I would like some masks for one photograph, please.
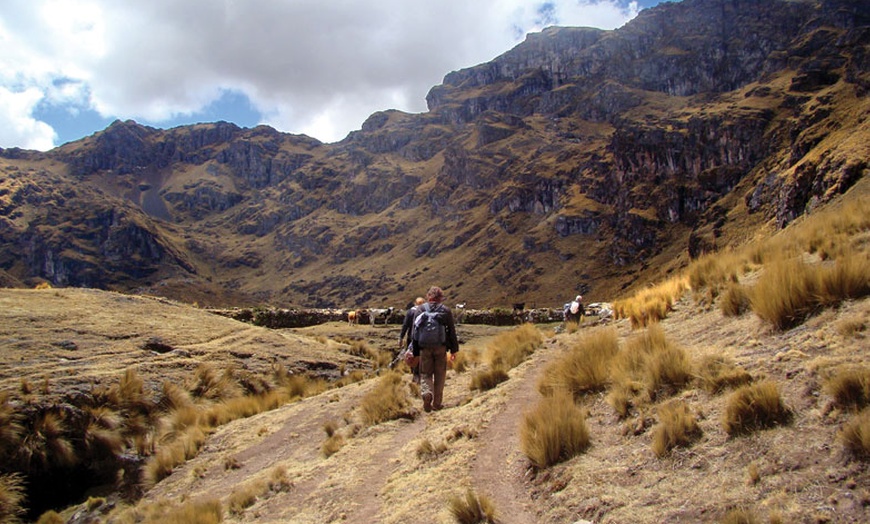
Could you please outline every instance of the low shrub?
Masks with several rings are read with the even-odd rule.
[[[538,384],[539,393],[549,395],[558,390],[569,390],[577,400],[584,395],[605,390],[610,380],[610,364],[619,350],[618,337],[615,327],[595,328],[580,339],[568,352],[546,367]]]
[[[496,524],[495,509],[490,499],[482,495],[478,496],[473,490],[467,489],[465,496],[451,496],[448,501],[448,506],[451,514],[458,524]]]
[[[700,386],[709,393],[713,394],[718,393],[727,388],[732,388],[741,386],[752,382],[752,377],[747,371],[740,367],[735,365],[729,358],[721,355],[705,355],[698,360],[696,367],[696,376]]]
[[[827,392],[833,397],[835,404],[843,408],[852,409],[858,411],[866,407],[870,404],[870,369],[863,367],[850,367],[839,372],[827,379],[824,385]]]
[[[845,448],[855,456],[864,459],[870,458],[870,409],[865,409],[847,422],[840,433],[839,437]]]
[[[585,419],[585,412],[574,403],[573,395],[566,391],[555,391],[552,395],[544,397],[535,407],[525,413],[520,429],[520,443],[522,451],[537,468],[545,468],[579,454],[586,450],[591,443]]]
[[[658,411],[659,423],[652,429],[652,449],[659,458],[667,455],[674,447],[687,447],[701,437],[702,433],[696,419],[685,402],[679,401],[672,401],[661,406]]]
[[[731,436],[748,433],[753,431],[787,423],[791,418],[791,412],[783,403],[777,385],[771,381],[766,381],[740,387],[727,399],[723,422],[724,430]]]
[[[360,408],[363,421],[366,425],[375,425],[390,420],[402,418],[413,418],[413,413],[411,409],[411,402],[401,374],[391,371],[382,375],[376,386],[363,397]]]

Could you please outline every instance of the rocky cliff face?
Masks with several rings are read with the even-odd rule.
[[[692,256],[746,239],[748,226],[772,222],[780,227],[848,190],[867,172],[870,21],[863,3],[856,0],[686,0],[646,10],[620,30],[550,27],[488,63],[451,73],[427,95],[430,112],[415,116],[392,110],[376,113],[342,142],[330,145],[263,127],[244,130],[226,122],[160,130],[120,121],[96,135],[45,154],[15,150],[1,152],[5,177],[0,184],[0,267],[5,281],[31,283],[39,277],[58,285],[119,287],[214,302],[225,299],[319,307],[404,304],[434,282],[446,287],[451,298],[478,306],[530,302],[552,307],[579,291],[601,300],[642,279],[647,268],[673,268]]]

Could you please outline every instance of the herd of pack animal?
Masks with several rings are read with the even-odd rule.
[[[582,301],[582,296],[578,295],[574,301],[564,304],[562,311],[562,321],[567,322],[579,322],[585,317],[595,317],[600,321],[606,321],[612,318],[612,309],[609,303],[593,303],[585,306]],[[383,308],[356,309],[347,312],[347,321],[349,325],[358,325],[362,321],[367,320],[373,326],[380,324],[387,325],[394,316],[399,319],[404,317],[404,312],[393,307]],[[520,322],[525,321],[531,322],[535,320],[532,310],[526,310],[525,303],[513,303],[512,315]],[[454,304],[453,310],[457,325],[461,324],[464,319],[466,308],[466,302]]]

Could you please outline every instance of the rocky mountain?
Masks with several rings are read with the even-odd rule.
[[[323,307],[403,305],[434,282],[446,288],[450,301],[466,301],[474,307],[509,305],[515,302],[557,307],[579,291],[590,300],[604,300],[682,266],[691,257],[747,241],[762,232],[780,228],[843,193],[867,173],[870,150],[870,12],[862,0],[685,0],[648,9],[617,31],[551,26],[488,63],[450,73],[427,94],[428,113],[377,112],[340,143],[329,144],[263,127],[244,129],[222,122],[160,130],[120,120],[92,136],[43,153],[13,149],[0,150],[0,284],[27,287],[44,280],[56,286],[83,286],[156,294],[206,305],[278,304]]]

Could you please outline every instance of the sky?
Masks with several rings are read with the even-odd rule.
[[[327,143],[341,140],[376,111],[396,109],[412,113],[426,112],[425,95],[449,72],[487,62],[523,41],[527,34],[554,25],[616,29],[661,0],[305,0],[154,0],[130,2],[113,0],[3,0],[0,9],[0,147],[45,150],[94,134],[118,118],[165,129],[199,122],[230,121],[244,128],[265,124],[283,132],[306,134]]]

